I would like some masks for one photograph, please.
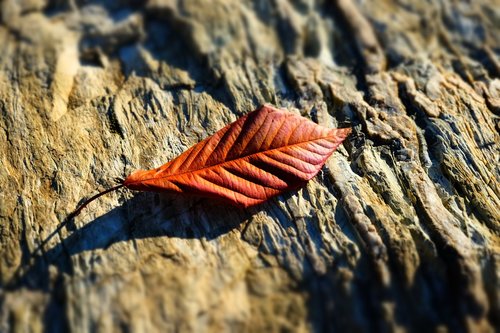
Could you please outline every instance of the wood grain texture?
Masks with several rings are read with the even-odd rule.
[[[0,3],[0,332],[132,331],[143,332],[297,331],[334,332],[408,331],[489,332],[499,330],[500,296],[500,151],[500,80],[498,8],[494,1],[229,1],[91,1],[5,0]],[[68,228],[62,230],[43,247],[43,256],[30,256],[82,199],[114,184],[114,180],[138,169],[152,169],[172,159],[221,128],[265,103],[285,108],[328,128],[352,127],[354,131],[315,178],[299,191],[278,196],[256,208],[242,209],[215,204],[209,200],[121,190],[92,203]]]

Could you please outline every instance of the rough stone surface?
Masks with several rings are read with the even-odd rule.
[[[355,332],[390,331],[491,332],[500,327],[500,7],[497,0],[453,1],[382,0],[165,1],[3,0],[0,9],[0,332],[250,332],[277,331]],[[82,199],[112,185],[135,169],[159,166],[218,129],[265,102],[288,108],[326,126],[353,126],[354,133],[308,186],[246,211],[205,200],[120,190],[90,204],[74,222],[51,238],[40,252],[33,254]]]

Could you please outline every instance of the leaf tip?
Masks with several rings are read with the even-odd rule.
[[[336,136],[342,141],[344,141],[352,132],[352,128],[350,127],[346,128],[339,128],[335,129],[335,136]]]

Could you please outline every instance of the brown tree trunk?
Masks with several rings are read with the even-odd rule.
[[[3,0],[0,7],[0,332],[113,332],[296,331],[335,332],[410,331],[490,332],[500,328],[500,121],[500,21],[498,1],[360,1],[263,1],[166,1]],[[111,186],[137,168],[148,169],[163,164],[208,135],[263,103],[291,109],[327,127],[353,126],[353,134],[307,186],[245,211],[206,200],[120,190],[91,203],[71,224],[50,235],[81,200]]]

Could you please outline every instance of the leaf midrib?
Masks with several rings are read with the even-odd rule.
[[[302,144],[325,139],[332,137],[332,135],[328,135],[330,136],[326,136],[310,140],[303,141],[293,144],[279,147],[263,151],[261,151],[244,156],[241,156],[237,158],[227,161],[198,169],[190,171],[186,171],[181,173],[173,174],[162,177],[157,177],[144,179],[135,181],[128,184],[134,184],[149,181],[149,180],[164,179],[169,178],[175,176],[181,176],[185,174],[192,173],[196,173],[208,169],[221,166],[228,163],[234,162],[238,160],[250,157],[261,153],[275,151],[284,148],[296,146]]]

